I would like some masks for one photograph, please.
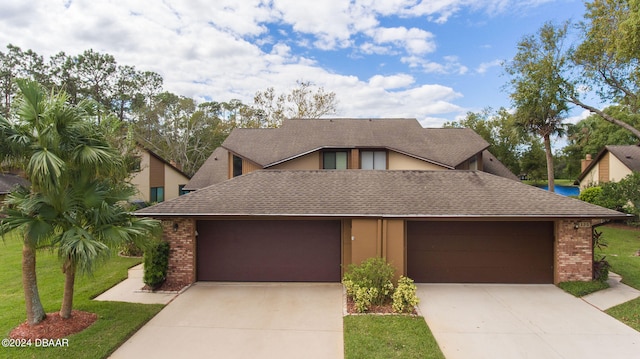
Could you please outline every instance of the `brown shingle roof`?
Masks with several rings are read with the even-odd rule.
[[[192,191],[206,187],[216,183],[222,182],[228,179],[228,151],[222,147],[218,147],[214,151],[200,168],[185,186],[184,190]]]
[[[336,170],[300,171],[264,170],[244,175],[138,211],[137,215],[162,216],[285,216],[352,217],[373,216],[377,217],[472,218],[605,218],[625,217],[621,213],[555,194],[511,180],[478,171],[394,171]]]
[[[633,171],[640,171],[640,146],[636,145],[610,145],[605,147],[609,152],[616,156],[623,164]]]
[[[491,174],[506,178],[513,180],[519,181],[519,178],[514,174],[501,162],[491,153],[486,149],[483,153],[483,171]]]
[[[292,119],[286,120],[280,128],[270,129],[234,129],[221,146],[266,168],[310,152],[323,148],[387,148],[447,167],[453,168],[488,147],[488,143],[473,131],[468,129],[424,129],[416,119]]]

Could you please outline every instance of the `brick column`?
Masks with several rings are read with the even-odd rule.
[[[195,282],[196,244],[196,238],[195,234],[196,224],[196,220],[189,218],[162,218],[163,235],[163,239],[169,242],[170,246],[170,254],[166,282],[171,286],[186,286]]]
[[[555,228],[555,233],[556,239],[554,245],[555,258],[554,269],[554,283],[569,281],[590,281],[592,277],[592,233],[591,222],[588,220],[562,220],[556,221]]]

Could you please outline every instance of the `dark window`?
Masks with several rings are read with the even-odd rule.
[[[179,188],[179,196],[181,196],[190,192],[191,191],[185,190],[184,191],[185,184],[183,184],[178,186]]]
[[[332,152],[323,152],[323,169],[347,169],[348,155],[346,151],[336,151]]]
[[[242,158],[239,157],[234,155],[233,158],[233,177],[239,176],[243,174]]]
[[[151,188],[150,201],[153,202],[163,202],[164,200],[164,187],[153,187]]]

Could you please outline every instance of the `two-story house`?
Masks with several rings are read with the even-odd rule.
[[[279,129],[235,129],[226,140],[208,159],[185,187],[189,191],[200,189],[236,176],[263,169],[296,170],[341,169],[411,170],[479,170],[517,180],[515,176],[487,150],[489,144],[473,131],[468,129],[423,128],[416,119],[336,119],[320,120],[297,119],[285,121]]]
[[[211,156],[186,187],[195,192],[137,211],[138,215],[162,219],[165,238],[171,246],[168,280],[172,285],[186,285],[196,281],[300,281],[339,282],[347,266],[370,257],[383,257],[396,268],[396,275],[407,275],[418,282],[551,283],[572,280],[590,280],[592,275],[591,219],[623,218],[623,214],[522,184],[488,152],[488,143],[470,129],[425,129],[414,119],[324,119],[320,120],[288,120],[278,129],[235,129],[221,146]]]

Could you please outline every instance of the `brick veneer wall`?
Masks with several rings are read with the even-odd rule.
[[[592,277],[592,230],[590,221],[566,220],[556,221],[556,234],[555,249],[554,282],[556,283],[567,281],[590,281]]]
[[[196,220],[187,218],[166,218],[162,219],[163,235],[163,239],[170,243],[170,254],[166,282],[171,287],[183,287],[195,282],[196,246],[196,238],[195,234],[196,228]],[[174,229],[177,223],[177,230]]]

